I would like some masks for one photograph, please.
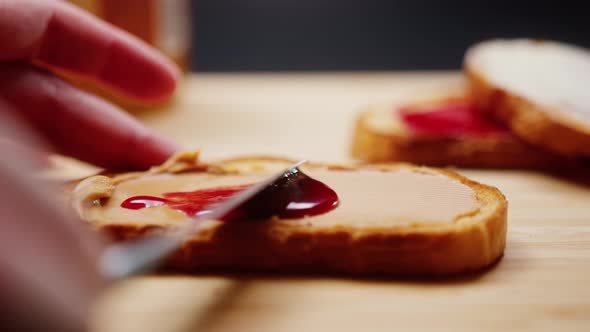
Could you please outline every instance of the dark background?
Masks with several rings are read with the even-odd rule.
[[[193,69],[200,71],[281,71],[304,70],[372,70],[455,69],[460,67],[463,53],[469,45],[479,40],[496,37],[524,37],[554,39],[590,47],[590,16],[583,1],[505,1],[451,0],[447,1],[407,0],[196,0],[192,2],[193,18]]]

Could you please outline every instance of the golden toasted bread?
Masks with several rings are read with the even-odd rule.
[[[477,168],[546,168],[563,167],[569,165],[570,161],[547,151],[534,147],[515,136],[506,129],[479,113],[471,99],[454,93],[414,101],[403,105],[383,104],[373,105],[365,108],[357,119],[352,145],[352,154],[355,158],[369,162],[378,162],[401,161],[431,166],[451,166]],[[428,122],[430,132],[424,132],[407,123],[407,119],[414,119]],[[467,128],[470,124],[464,122],[477,122],[474,128]],[[473,129],[481,131],[473,133]]]
[[[398,276],[440,276],[478,270],[490,265],[501,257],[505,246],[507,201],[498,189],[472,181],[454,172],[405,164],[361,166],[310,164],[300,167],[306,174],[328,185],[338,194],[339,206],[327,213],[295,219],[272,218],[268,220],[242,221],[211,221],[205,231],[189,240],[167,260],[166,267],[178,270],[196,272],[243,271]],[[116,241],[135,239],[155,231],[168,229],[188,220],[189,216],[166,205],[134,210],[122,208],[120,204],[131,196],[142,195],[160,196],[167,192],[183,192],[240,185],[259,182],[291,164],[289,160],[274,158],[243,158],[213,163],[199,162],[197,153],[179,154],[163,165],[144,172],[93,176],[79,182],[70,193],[72,201],[82,218],[94,227],[107,233]]]
[[[464,62],[464,69],[467,75],[473,100],[479,105],[482,110],[506,124],[515,135],[530,143],[566,156],[590,157],[590,95],[587,90],[590,80],[590,51],[580,48],[556,42],[544,42],[522,39],[515,40],[493,40],[477,44],[467,52]]]

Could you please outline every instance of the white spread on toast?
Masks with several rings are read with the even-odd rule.
[[[339,207],[328,213],[303,219],[281,220],[277,222],[318,227],[333,227],[338,225],[355,226],[361,228],[365,226],[386,226],[429,223],[448,223],[454,221],[458,216],[475,212],[479,207],[473,191],[470,187],[444,175],[417,172],[403,169],[395,171],[385,172],[374,170],[303,170],[306,174],[329,185],[336,191],[340,199]],[[117,224],[170,224],[187,219],[183,213],[173,210],[166,206],[161,206],[135,210],[120,208],[120,203],[131,196],[142,195],[159,196],[167,192],[191,191],[200,189],[254,183],[265,179],[271,173],[267,171],[236,175],[221,175],[206,173],[164,174],[152,174],[120,182],[104,205],[91,207],[85,212],[85,219],[102,223]]]
[[[513,94],[524,98],[531,102],[542,106],[555,117],[562,119],[574,126],[581,126],[590,129],[590,94],[587,89],[590,84],[590,52],[584,49],[555,42],[534,42],[530,40],[513,40],[511,41],[491,41],[477,45],[468,54],[466,58],[468,68],[482,75],[491,83]]]

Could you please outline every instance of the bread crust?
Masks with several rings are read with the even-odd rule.
[[[590,132],[578,127],[567,124],[551,116],[548,110],[532,101],[523,98],[492,84],[486,77],[484,73],[469,65],[470,61],[466,60],[464,70],[467,77],[470,94],[480,109],[506,124],[513,133],[529,143],[565,156],[579,156],[590,157]]]
[[[431,166],[439,167],[452,166],[474,168],[490,168],[507,169],[512,168],[535,169],[542,169],[573,166],[573,162],[532,146],[510,135],[493,137],[437,138],[422,137],[414,135],[409,132],[400,131],[383,133],[371,127],[369,118],[373,115],[369,107],[361,113],[357,119],[353,137],[351,151],[354,158],[368,162],[402,161]],[[390,121],[398,121],[392,116]]]
[[[354,171],[362,169],[369,169],[387,172],[403,168],[418,172],[437,173],[450,177],[472,188],[481,207],[475,213],[460,216],[448,223],[434,224],[393,225],[389,227],[369,227],[358,228],[341,226],[320,230],[269,221],[242,223],[219,223],[200,236],[189,240],[165,262],[167,268],[187,272],[249,271],[306,274],[371,275],[391,277],[440,276],[478,270],[490,265],[501,257],[505,246],[506,234],[507,200],[498,189],[472,181],[452,171],[431,169],[404,164],[353,166],[316,164],[307,167],[321,167],[335,171]],[[135,239],[166,227],[157,225],[102,223],[96,228],[106,233],[115,241],[121,241]],[[280,159],[262,159],[254,157],[209,164],[198,163],[197,171],[224,170],[227,163],[250,163],[255,162],[259,165]]]

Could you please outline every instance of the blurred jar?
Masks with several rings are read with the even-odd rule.
[[[185,71],[189,69],[190,63],[190,45],[191,13],[189,0],[69,0],[73,3],[85,9],[106,21],[127,31],[137,36],[160,50],[178,64]]]
[[[189,0],[68,0],[72,3],[90,12],[108,22],[135,35],[161,51],[176,63],[185,72],[190,69],[191,37],[191,12]],[[146,106],[116,95],[90,83],[82,81],[72,77],[65,77],[75,84],[85,89],[110,100],[129,110],[140,110],[146,108]]]

